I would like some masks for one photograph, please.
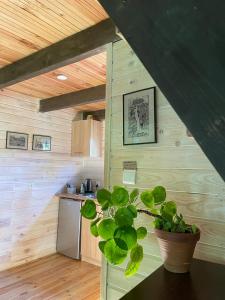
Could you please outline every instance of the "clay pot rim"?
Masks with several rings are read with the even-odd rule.
[[[191,241],[195,242],[199,241],[200,237],[200,230],[201,229],[197,228],[197,232],[195,234],[193,233],[187,233],[171,232],[165,231],[161,229],[154,229],[154,231],[157,237],[161,239],[177,242],[186,242]]]

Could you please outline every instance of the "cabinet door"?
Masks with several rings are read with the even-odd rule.
[[[90,125],[91,131],[90,129],[91,134],[90,143],[90,156],[93,157],[100,157],[101,155],[101,151],[102,133],[101,122],[93,120],[88,120],[90,121]]]
[[[93,157],[100,157],[101,155],[102,137],[102,133],[101,122],[90,119],[88,120],[74,121],[72,127],[72,155],[84,156]]]
[[[99,249],[98,244],[100,240],[100,238],[97,238],[93,236],[90,232],[90,225],[91,221],[84,218],[82,218],[82,224],[81,243],[81,256],[82,260],[96,265],[101,265],[101,256],[102,258],[101,252]]]
[[[90,129],[87,120],[82,120],[80,121],[74,121],[72,127],[72,155],[87,156],[91,155],[90,154]]]

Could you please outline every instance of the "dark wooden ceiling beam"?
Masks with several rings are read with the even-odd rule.
[[[46,112],[51,111],[68,108],[77,106],[82,105],[89,104],[94,102],[98,102],[104,100],[106,95],[106,86],[104,85],[100,85],[98,86],[79,91],[61,95],[46,99],[40,101],[40,106],[39,111],[42,112]]]
[[[105,109],[100,109],[102,110],[92,111],[84,111],[83,114],[83,119],[86,120],[89,115],[92,115],[94,119],[95,120],[96,120],[100,121],[105,120]]]
[[[225,2],[221,0],[200,0],[196,1],[178,0],[150,0],[128,0],[124,1],[118,0],[99,0],[114,22],[151,75],[178,115],[185,124],[217,170],[225,181],[225,58],[225,23],[224,18]]]
[[[0,89],[34,77],[42,74],[51,71],[69,64],[74,63],[104,51],[105,49],[105,45],[120,38],[116,35],[116,29],[111,19],[107,19],[95,25],[75,34],[64,39],[37,52],[0,69]]]

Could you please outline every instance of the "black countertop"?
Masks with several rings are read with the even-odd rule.
[[[200,260],[194,259],[191,268],[190,273],[182,274],[176,274],[169,272],[162,266],[153,273],[123,297],[120,300],[225,300],[225,266]]]

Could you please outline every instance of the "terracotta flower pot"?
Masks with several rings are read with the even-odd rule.
[[[196,234],[188,233],[175,233],[167,232],[162,230],[154,229],[159,243],[161,255],[163,259],[164,263],[164,267],[169,271],[175,273],[187,273],[189,270],[195,248],[197,242],[200,238],[200,231],[198,230]]]

